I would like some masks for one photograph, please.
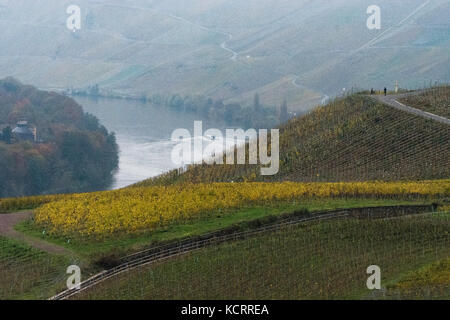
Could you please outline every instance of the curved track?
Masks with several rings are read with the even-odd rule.
[[[64,248],[54,244],[48,243],[48,242],[25,235],[15,230],[14,227],[19,223],[25,220],[30,218],[32,216],[32,212],[26,211],[28,212],[21,212],[5,214],[0,214],[0,235],[5,237],[18,240],[26,243],[37,249],[47,252],[51,254],[56,254],[60,255],[65,254],[70,254],[70,252]]]
[[[405,105],[397,100],[409,96],[419,94],[424,91],[418,91],[409,93],[393,95],[381,96],[380,95],[374,96],[369,96],[375,99],[382,103],[390,106],[396,109],[413,114],[420,116],[424,118],[429,119],[440,122],[445,124],[450,125],[450,120],[444,117],[437,115],[418,109]]]

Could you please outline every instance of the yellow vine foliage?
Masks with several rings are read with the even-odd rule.
[[[26,209],[30,209],[35,208],[43,204],[53,202],[67,197],[70,195],[42,195],[40,196],[33,196],[14,198],[4,198],[0,199],[0,213],[2,213],[17,210]]]
[[[415,196],[431,198],[450,195],[450,180],[438,180],[436,181],[402,182],[366,182],[344,183],[295,183],[291,182],[273,183],[231,183],[193,184],[166,186],[138,187],[112,191],[73,195],[44,205],[35,211],[35,221],[38,225],[46,228],[47,232],[60,235],[102,236],[110,236],[119,232],[123,232],[131,234],[143,231],[151,231],[178,222],[182,222],[221,211],[226,215],[226,210],[257,205],[268,205],[283,201],[298,200],[310,198],[349,197],[394,197]]]

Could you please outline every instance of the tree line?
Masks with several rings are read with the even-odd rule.
[[[284,100],[280,108],[275,107],[262,104],[258,92],[254,96],[253,103],[249,106],[243,106],[239,103],[235,102],[224,103],[223,100],[217,100],[199,95],[195,96],[191,95],[182,96],[178,94],[168,95],[170,96],[156,95],[152,96],[149,100],[155,105],[159,105],[186,112],[190,112],[198,114],[208,119],[218,122],[222,122],[227,125],[236,126],[242,126],[246,128],[272,128],[281,123],[286,122],[289,118],[288,109],[286,100]]]
[[[280,107],[271,106],[261,103],[259,94],[255,93],[252,103],[248,106],[244,106],[237,102],[230,102],[226,103],[221,99],[215,99],[201,95],[160,94],[156,94],[149,96],[143,94],[135,97],[129,96],[114,95],[113,93],[106,93],[97,85],[93,85],[84,90],[78,89],[77,90],[71,89],[69,93],[74,95],[111,98],[133,99],[151,103],[158,106],[170,108],[179,111],[198,114],[204,118],[217,122],[221,122],[226,125],[260,129],[261,128],[272,128],[287,121],[290,117],[288,111],[287,100],[283,101]]]

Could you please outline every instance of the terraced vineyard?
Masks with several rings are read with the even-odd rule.
[[[12,239],[0,227],[0,298],[48,298],[63,290],[66,284],[66,268],[73,263],[82,267],[84,279],[107,269],[111,270],[132,258],[157,249],[161,245],[173,246],[197,238],[208,243],[208,235],[220,236],[257,230],[251,236],[243,238],[237,236],[204,248],[196,247],[188,252],[177,252],[177,256],[165,255],[165,259],[131,270],[125,267],[122,272],[81,292],[74,298],[103,299],[109,298],[126,299],[241,299],[420,298],[445,298],[450,296],[447,267],[449,254],[450,134],[448,125],[403,112],[378,103],[362,95],[352,95],[315,110],[304,117],[293,119],[281,128],[281,172],[273,177],[261,177],[257,166],[192,166],[184,173],[173,172],[128,188],[114,191],[8,199],[0,199],[0,212],[10,212],[23,209],[35,209],[33,218],[14,226],[17,234],[61,247],[61,255],[41,250],[18,239]],[[336,220],[320,221],[307,219],[308,223],[288,224],[275,228],[263,228],[268,224],[298,215],[308,218],[326,210],[394,206],[400,205],[427,205],[427,212],[409,216],[384,215],[366,219],[345,215]],[[376,293],[368,291],[365,285],[367,266],[375,264],[381,266],[383,290]],[[411,285],[412,281],[420,283],[419,287]]]
[[[450,191],[450,180],[437,181],[403,182],[318,183],[224,183],[153,187],[130,188],[115,191],[76,195],[44,205],[35,211],[35,222],[38,227],[53,235],[68,237],[110,237],[121,233],[130,234],[155,231],[174,224],[182,224],[193,220],[215,215],[226,215],[229,211],[258,206],[263,207],[272,207],[275,203],[290,202],[301,202],[308,199],[350,198],[433,199],[444,197]]]
[[[33,248],[21,242],[0,236],[0,299],[46,299],[56,291],[64,289],[67,266],[77,261],[65,256],[52,255],[43,251]]]
[[[416,96],[407,97],[401,100],[401,102],[415,108],[428,112],[450,119],[450,86],[441,86],[443,87],[438,87],[420,94]]]
[[[448,214],[429,214],[406,218],[402,217],[387,219],[353,219],[321,222],[289,226],[279,230],[264,233],[250,238],[199,250],[165,260],[116,276],[80,293],[75,299],[281,299],[325,299],[348,298],[371,298],[373,293],[366,287],[366,268],[371,265],[379,265],[382,271],[382,286],[386,289],[385,294],[391,294],[390,288],[400,279],[407,279],[411,271],[441,259],[447,259],[450,254],[449,234],[450,220]],[[450,282],[443,272],[441,277],[435,277],[431,281],[424,279],[423,284],[428,286],[428,295],[424,295],[422,290],[408,291],[396,290],[394,298],[407,294],[409,298],[436,298],[449,296]]]
[[[319,107],[306,116],[294,119],[280,128],[280,172],[274,176],[260,176],[260,168],[256,165],[200,165],[192,166],[183,174],[173,171],[159,177],[142,182],[138,186],[191,182],[246,181],[299,181],[304,182],[327,181],[357,181],[380,180],[386,181],[426,179],[436,179],[450,176],[450,126],[400,111],[374,101],[364,96],[354,95],[343,99],[339,99],[324,107]]]

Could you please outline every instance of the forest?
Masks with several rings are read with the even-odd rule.
[[[7,197],[44,194],[78,192],[97,190],[107,187],[111,183],[113,171],[118,167],[118,148],[114,134],[107,131],[94,116],[83,112],[83,108],[70,98],[56,93],[41,91],[31,86],[24,85],[12,78],[7,78],[0,81],[0,197]],[[19,121],[25,121],[35,129],[35,141],[20,139],[13,131]]]

